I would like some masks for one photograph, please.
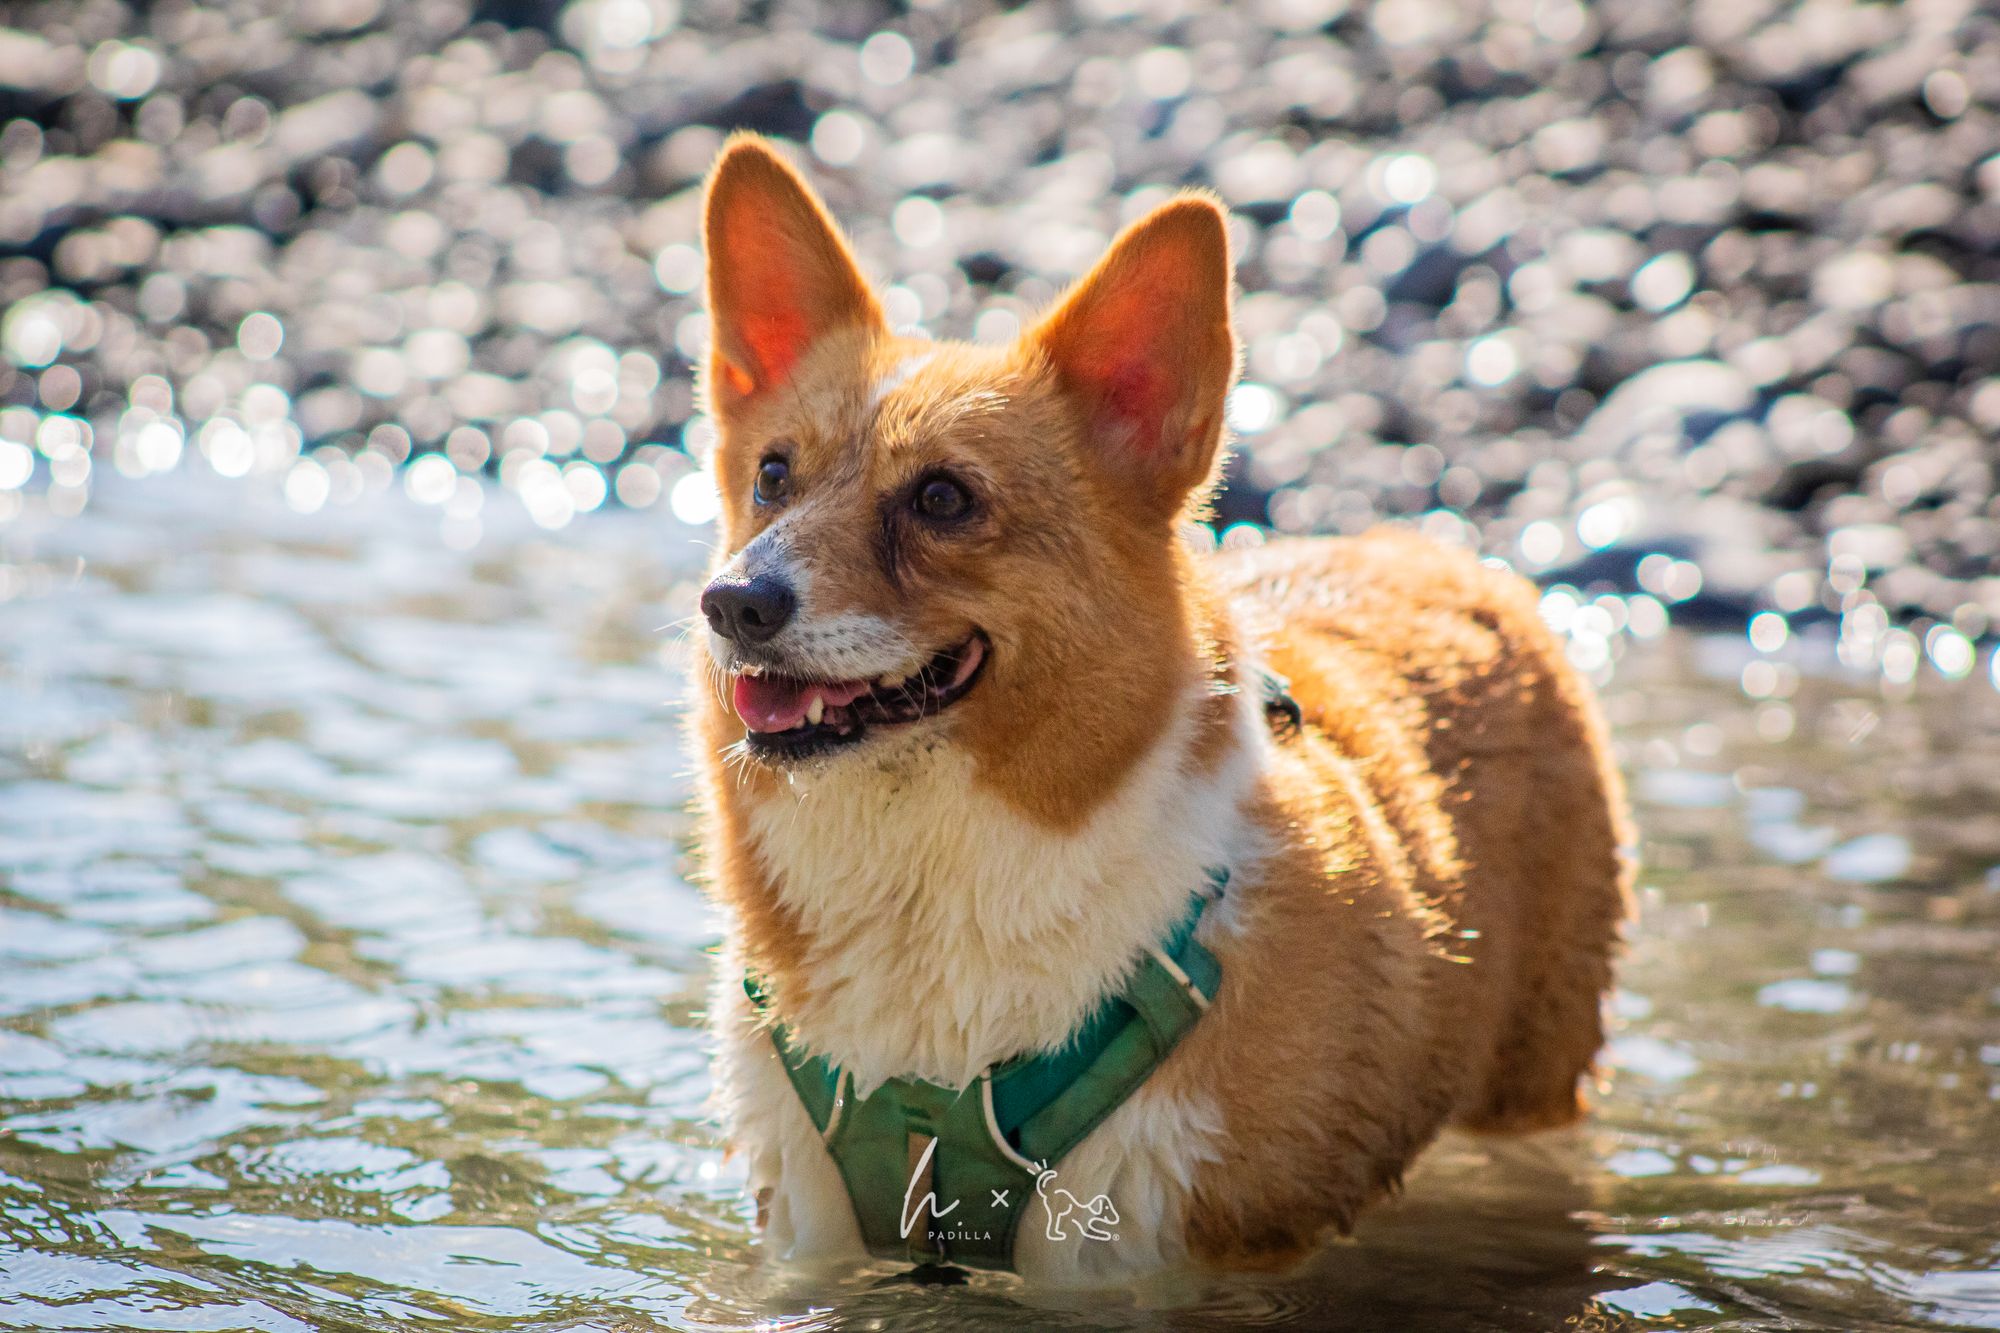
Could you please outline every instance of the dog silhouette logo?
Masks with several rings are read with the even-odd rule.
[[[1109,1229],[1121,1221],[1119,1213],[1106,1194],[1100,1193],[1086,1203],[1064,1188],[1050,1186],[1057,1172],[1043,1164],[1036,1180],[1036,1190],[1043,1202],[1046,1214],[1045,1233],[1052,1242],[1072,1239],[1066,1227],[1073,1224],[1078,1238],[1105,1241],[1115,1240],[1118,1236]]]

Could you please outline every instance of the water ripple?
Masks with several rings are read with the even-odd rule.
[[[632,516],[601,515],[567,552],[492,536],[479,559],[429,562],[412,592],[397,582],[422,542],[393,503],[368,523],[272,516],[183,478],[127,498],[108,485],[87,513],[44,539],[88,553],[88,577],[22,605],[0,641],[0,698],[51,699],[30,750],[0,751],[0,1326],[99,1328],[1048,1328],[1389,1327],[1418,1331],[1638,1324],[1823,1328],[2000,1324],[2000,1207],[1987,1185],[2000,1116],[1992,939],[2000,932],[2000,827],[1983,818],[2000,707],[1989,695],[1893,706],[1833,676],[1802,675],[1793,701],[1839,723],[1772,738],[1737,708],[1689,639],[1669,635],[1620,661],[1607,699],[1642,808],[1641,906],[1596,1114],[1581,1131],[1528,1145],[1448,1140],[1357,1234],[1286,1277],[1173,1280],[1118,1299],[1028,1293],[1002,1279],[920,1289],[884,1265],[810,1281],[757,1266],[737,1162],[716,1139],[701,1009],[715,921],[680,869],[689,768],[656,633],[684,597],[688,561]],[[1866,711],[1869,764],[1854,763],[1852,719]],[[197,595],[159,541],[216,585]]]

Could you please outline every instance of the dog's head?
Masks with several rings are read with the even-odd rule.
[[[996,348],[897,336],[837,228],[806,184],[762,141],[740,136],[723,152],[709,180],[705,213],[711,352],[704,392],[719,431],[715,472],[722,498],[720,562],[701,598],[711,652],[750,754],[775,766],[875,752],[912,741],[970,746],[978,757],[1045,764],[1067,749],[1102,753],[1105,773],[1156,735],[1195,662],[1182,602],[1179,521],[1203,497],[1218,463],[1224,402],[1235,369],[1224,214],[1207,198],[1188,194],[1161,205],[1118,237],[1100,263],[1014,344]]]

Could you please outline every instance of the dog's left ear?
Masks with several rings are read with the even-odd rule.
[[[1188,494],[1208,481],[1221,445],[1225,400],[1235,373],[1235,344],[1230,321],[1231,269],[1223,208],[1206,196],[1189,194],[1162,205],[1122,232],[1094,269],[1080,280],[1031,334],[1085,412],[1092,452],[1128,487],[1166,517],[1176,514]]]
[[[725,147],[708,179],[704,208],[707,290],[712,336],[709,394],[722,410],[785,382],[804,352],[821,336],[845,328],[886,329],[882,311],[837,227],[807,183],[759,136],[739,133]]]

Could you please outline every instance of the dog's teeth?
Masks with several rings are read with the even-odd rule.
[[[900,673],[891,673],[880,676],[878,683],[882,688],[893,689],[901,687],[906,680],[906,676]]]
[[[818,725],[822,722],[825,711],[825,701],[823,696],[815,694],[806,712],[807,721],[813,725]]]

